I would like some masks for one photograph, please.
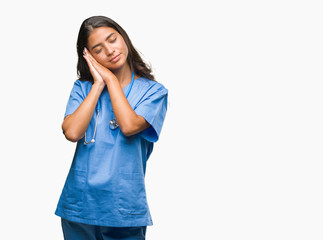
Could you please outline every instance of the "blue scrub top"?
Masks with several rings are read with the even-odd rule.
[[[149,128],[135,135],[128,137],[123,134],[119,128],[111,130],[109,124],[110,120],[114,118],[110,97],[107,88],[104,89],[99,99],[97,107],[99,111],[97,122],[97,129],[94,143],[84,145],[84,138],[78,141],[73,161],[56,210],[55,214],[68,220],[93,225],[119,227],[142,226],[152,225],[152,221],[147,203],[144,179],[147,161],[153,149],[153,143],[158,140],[163,124],[167,109],[167,102],[168,90],[161,84],[145,78],[138,78],[134,82],[128,98],[128,102],[137,114],[143,117],[151,124]],[[76,80],[67,105],[65,116],[72,114],[81,104],[92,88],[92,82]],[[87,141],[92,139],[97,115],[96,111],[91,120],[86,133]],[[131,85],[129,84],[123,90],[125,94]]]

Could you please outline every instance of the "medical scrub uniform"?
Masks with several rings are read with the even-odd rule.
[[[84,138],[78,141],[72,164],[55,213],[67,222],[75,222],[90,225],[114,227],[135,227],[153,225],[147,202],[144,179],[147,161],[153,150],[153,143],[158,140],[163,124],[167,108],[167,99],[168,91],[162,84],[143,78],[138,78],[133,83],[132,88],[129,83],[123,90],[125,94],[131,88],[128,98],[128,102],[137,114],[145,118],[151,127],[130,137],[124,136],[119,127],[111,130],[109,122],[115,118],[112,107],[111,100],[106,86],[100,97],[95,111],[86,132],[86,142],[91,141],[96,126],[95,142],[84,145]],[[81,104],[92,88],[92,82],[76,80],[74,84],[67,106],[65,116],[72,114]]]

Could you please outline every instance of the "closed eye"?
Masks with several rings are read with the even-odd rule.
[[[117,40],[117,37],[116,37],[108,42],[113,43]]]
[[[102,50],[103,49],[100,49],[94,52],[97,54],[99,54]]]

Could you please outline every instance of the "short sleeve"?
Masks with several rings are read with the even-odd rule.
[[[64,118],[68,115],[69,115],[75,112],[75,111],[80,105],[83,101],[85,97],[81,87],[80,81],[78,80],[76,81],[75,82],[73,88],[72,88],[70,96],[67,104],[65,113]]]
[[[168,90],[160,84],[156,84],[156,86],[149,89],[145,95],[141,100],[136,106],[134,110],[136,114],[142,116],[151,126],[140,133],[139,134],[145,139],[151,142],[157,142],[159,138],[162,128],[166,114],[167,108]]]

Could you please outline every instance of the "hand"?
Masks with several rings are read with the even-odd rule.
[[[105,84],[107,80],[111,79],[112,78],[116,78],[116,76],[107,68],[103,66],[94,59],[94,58],[89,51],[85,48],[83,52],[83,55],[87,62],[91,73],[93,77],[94,81],[94,82],[103,83]]]

